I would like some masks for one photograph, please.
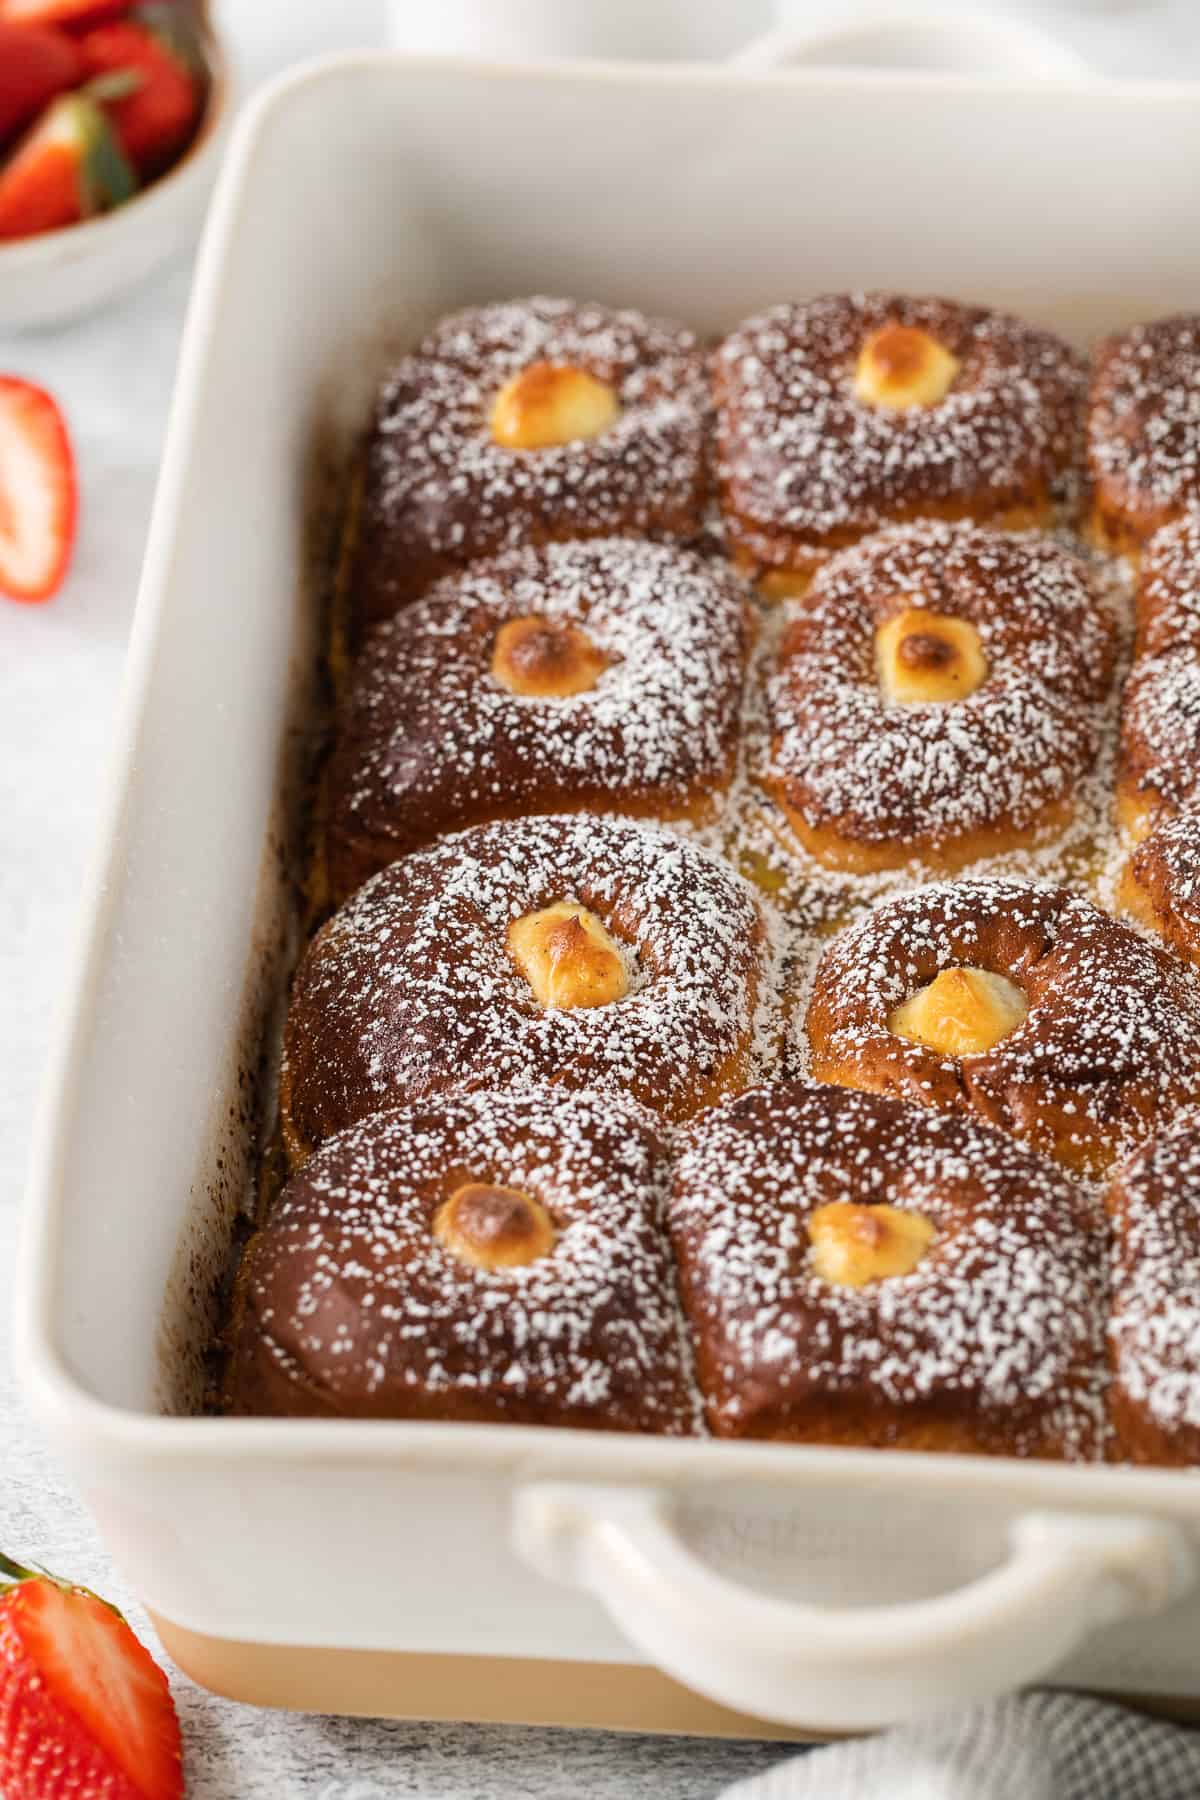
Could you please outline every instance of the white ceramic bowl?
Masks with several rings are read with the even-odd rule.
[[[219,46],[210,50],[211,83],[205,114],[194,140],[177,165],[122,207],[77,225],[0,245],[0,331],[51,326],[103,305],[137,285],[159,267],[188,248],[197,240],[218,170],[234,108],[232,85],[227,61]]]

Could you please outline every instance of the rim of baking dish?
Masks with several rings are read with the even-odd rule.
[[[383,71],[453,70],[484,84],[511,79],[651,86],[752,86],[782,83],[793,89],[952,88],[962,92],[1055,93],[1142,103],[1167,97],[1200,99],[1200,82],[970,76],[941,71],[786,69],[758,73],[722,65],[607,63],[498,64],[465,57],[355,51],[305,63],[265,87],[237,121],[201,246],[131,632],[109,763],[61,1001],[34,1124],[25,1206],[16,1265],[13,1349],[19,1391],[45,1430],[75,1446],[162,1463],[189,1459],[318,1464],[489,1465],[524,1479],[548,1473],[665,1483],[703,1468],[706,1484],[751,1480],[772,1486],[869,1486],[989,1492],[1014,1484],[1021,1502],[1128,1509],[1132,1503],[1190,1516],[1200,1510],[1200,1485],[1193,1471],[1116,1465],[1061,1464],[1013,1458],[705,1439],[683,1439],[528,1426],[428,1422],[178,1416],[118,1406],[96,1397],[69,1363],[59,1342],[53,1304],[62,1240],[62,1121],[68,1116],[79,1072],[81,1022],[99,979],[112,891],[106,872],[121,859],[126,798],[163,614],[177,520],[183,507],[202,374],[215,332],[227,253],[241,226],[246,175],[276,114],[312,85]]]

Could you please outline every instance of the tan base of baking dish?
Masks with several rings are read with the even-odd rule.
[[[192,1632],[151,1613],[155,1629],[167,1653],[190,1678],[219,1695],[251,1705],[321,1713],[488,1724],[511,1724],[801,1742],[816,1742],[838,1734],[790,1727],[714,1704],[653,1668],[615,1663],[378,1652],[248,1643]],[[1191,1715],[1200,1718],[1200,1704]]]
[[[172,1660],[193,1680],[216,1694],[247,1704],[280,1709],[368,1717],[606,1730],[815,1744],[848,1735],[819,1727],[792,1727],[715,1704],[650,1667],[601,1662],[459,1656],[246,1643],[193,1632],[151,1613],[156,1632]],[[1187,1696],[1102,1695],[1139,1712],[1191,1725],[1200,1725],[1200,1702]]]

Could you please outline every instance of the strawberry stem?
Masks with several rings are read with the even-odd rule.
[[[0,1575],[4,1584],[13,1583],[18,1583],[37,1578],[40,1572],[18,1564],[0,1552]]]
[[[39,1566],[29,1567],[22,1566],[0,1551],[0,1593],[11,1587],[26,1582],[37,1580],[47,1581],[65,1593],[84,1594],[99,1601],[123,1623],[128,1623],[120,1609],[112,1602],[77,1583],[64,1580]]]
[[[78,90],[95,102],[101,104],[118,102],[141,90],[146,85],[146,75],[141,71],[131,68],[113,70],[95,77]]]

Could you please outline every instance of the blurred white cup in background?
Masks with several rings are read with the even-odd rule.
[[[772,0],[434,0],[390,0],[390,42],[394,48],[417,52],[454,52],[506,60],[591,57],[604,59],[687,60],[722,58],[771,25],[776,15]]]
[[[252,81],[314,55],[351,48],[380,47],[387,42],[388,0],[208,0],[213,23],[245,78]],[[439,0],[430,0],[429,10],[437,12]]]

